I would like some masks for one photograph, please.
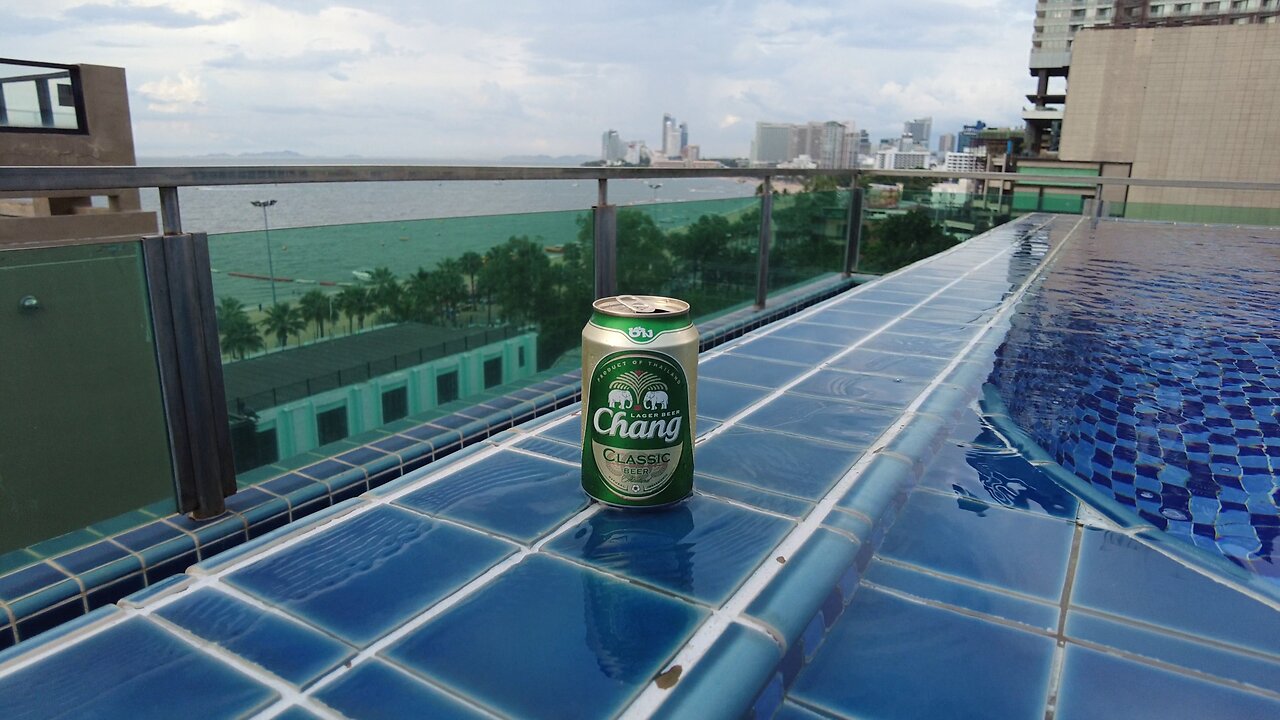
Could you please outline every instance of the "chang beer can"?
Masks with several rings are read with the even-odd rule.
[[[699,336],[691,321],[688,303],[667,297],[624,295],[594,301],[592,318],[582,332],[583,408],[582,485],[587,494],[605,504],[622,507],[654,507],[678,502],[692,494],[694,428],[696,405],[696,374]]]

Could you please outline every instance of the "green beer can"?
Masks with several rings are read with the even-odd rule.
[[[699,336],[691,321],[687,302],[658,296],[622,295],[594,301],[592,318],[582,332],[583,399],[582,422],[582,486],[589,496],[607,505],[630,508],[652,508],[679,502],[692,494],[696,405],[696,380]]]

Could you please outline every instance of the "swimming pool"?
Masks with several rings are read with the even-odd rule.
[[[1082,235],[1062,250],[1027,293],[997,354],[992,379],[1013,419],[1062,465],[1147,523],[1263,577],[1280,591],[1280,301],[1280,234],[1274,229],[1112,223],[1103,237]]]

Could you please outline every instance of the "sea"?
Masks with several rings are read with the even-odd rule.
[[[367,271],[384,265],[403,278],[421,267],[433,269],[439,261],[471,251],[482,253],[514,236],[524,236],[544,244],[553,258],[557,248],[577,239],[582,228],[590,223],[590,208],[598,201],[596,181],[537,181],[514,181],[335,183],[191,187],[178,190],[183,230],[208,233],[215,296],[233,296],[250,306],[292,301],[312,289],[334,292],[357,281]],[[649,213],[660,227],[668,230],[687,225],[708,212],[738,212],[754,204],[755,182],[730,179],[610,180],[608,187],[609,203]],[[145,158],[141,165],[228,165],[433,164],[395,159],[307,159],[216,158]],[[158,192],[142,190],[143,209],[158,211]],[[491,162],[449,161],[450,165],[495,165]],[[252,201],[276,200],[265,212]]]

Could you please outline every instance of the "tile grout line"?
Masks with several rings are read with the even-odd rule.
[[[962,606],[914,594],[908,591],[864,579],[859,585],[923,606],[948,611],[974,619],[1036,635],[1048,639],[1053,639],[1053,630],[1032,625],[1008,618],[981,612]]]
[[[986,584],[969,579],[941,572],[925,567],[877,554],[873,555],[873,560],[888,566],[894,567],[955,584],[1011,598],[1036,605],[1043,608],[1059,607],[1058,603],[1024,593]]]
[[[906,426],[907,422],[900,420],[891,425],[816,505],[804,519],[772,551],[785,556],[793,555],[817,529],[874,459],[877,451],[887,446]],[[1084,221],[1080,218],[1070,229],[1060,244],[1044,257],[1027,279],[1001,304],[1000,309],[983,325],[983,330],[965,345],[904,410],[904,415],[915,412],[942,382],[944,377],[962,362],[1000,320],[1009,313],[1025,293],[1030,284],[1067,243]],[[722,617],[718,614],[702,626],[668,664],[681,664],[686,673],[701,660],[724,631],[727,621],[716,622]],[[721,608],[728,614],[739,616],[781,570],[783,566],[772,567],[766,563],[757,569]],[[650,682],[636,699],[619,717],[626,719],[649,717],[655,713],[670,694]],[[933,298],[972,273],[1012,251],[1016,245],[1011,241],[1003,250],[973,267],[928,297]],[[1027,231],[1027,236],[1054,223],[1055,217]]]
[[[1061,678],[1065,660],[1066,640],[1066,623],[1073,593],[1076,572],[1078,568],[1083,532],[1083,526],[1077,523],[1073,528],[1071,549],[1059,603],[1059,614],[1055,640],[1055,647],[1051,664],[1050,679],[1046,692],[1045,720],[1055,720],[1061,686]]]

